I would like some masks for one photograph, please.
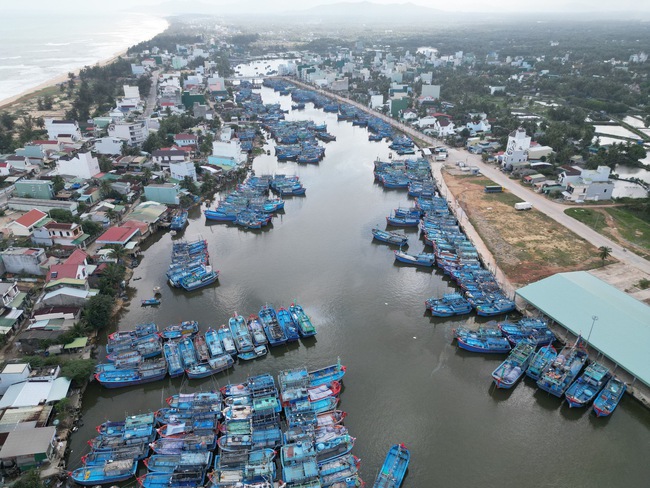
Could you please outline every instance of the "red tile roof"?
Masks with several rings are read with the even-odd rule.
[[[78,276],[79,266],[76,264],[60,264],[56,265],[51,265],[46,278],[46,282],[49,282],[53,280],[68,279],[80,279]]]
[[[15,221],[17,223],[21,225],[26,228],[28,228],[32,226],[47,216],[47,214],[37,209],[33,209]]]
[[[64,264],[72,264],[79,265],[84,264],[85,260],[89,257],[88,256],[83,250],[77,249],[66,259]]]
[[[128,220],[121,223],[122,228],[123,227],[135,229],[139,229],[141,235],[148,231],[148,226],[146,223],[138,221],[132,220]]]
[[[108,243],[106,244],[114,243],[123,245],[127,243],[134,235],[138,233],[138,229],[136,229],[129,227],[111,227],[97,239],[97,243]]]

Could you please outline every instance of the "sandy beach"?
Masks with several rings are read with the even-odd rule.
[[[22,92],[14,96],[0,100],[0,109],[8,107],[22,99],[28,97],[36,92],[37,92],[46,88],[52,87],[68,80],[68,74],[67,72],[56,77],[50,79],[36,86]],[[95,65],[104,66],[110,64],[118,58],[126,55],[128,49],[124,49],[108,58],[95,63]],[[80,70],[85,67],[83,66],[73,71],[76,77],[79,74]]]

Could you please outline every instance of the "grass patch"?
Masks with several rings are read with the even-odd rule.
[[[574,209],[568,209],[564,211],[565,214],[573,218],[590,227],[600,233],[602,233],[602,230],[607,227],[604,216],[597,210],[582,208],[576,208]]]
[[[626,240],[647,250],[650,250],[650,222],[640,218],[636,214],[631,212],[625,207],[612,207],[605,210],[615,221],[615,225],[618,231]]]

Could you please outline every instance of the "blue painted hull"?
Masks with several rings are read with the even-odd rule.
[[[390,449],[372,488],[400,488],[410,461],[410,453],[404,445],[393,445]]]
[[[459,347],[465,350],[472,352],[484,353],[497,354],[505,354],[511,351],[511,348],[506,339],[506,344],[502,347],[488,347],[478,344],[469,343],[461,338],[457,338],[457,342]]]
[[[610,416],[618,405],[624,394],[627,388],[626,384],[617,377],[612,377],[601,392],[596,398],[593,405],[593,409],[597,417]]]

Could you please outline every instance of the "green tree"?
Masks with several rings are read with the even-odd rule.
[[[111,182],[107,179],[103,179],[100,183],[100,193],[103,199],[104,198],[108,198],[110,194],[111,194],[113,190],[111,186]]]
[[[203,138],[203,140],[200,145],[200,150],[201,154],[206,155],[208,155],[212,154],[212,150],[213,138],[212,134],[208,133]]]
[[[78,384],[82,384],[90,378],[94,371],[95,365],[95,361],[91,359],[77,359],[66,361],[61,368],[61,375],[69,379]],[[59,411],[58,407],[56,411]]]
[[[609,247],[605,246],[601,246],[598,248],[599,252],[599,257],[601,260],[602,264],[604,264],[605,260],[611,255],[612,251],[613,250]]]
[[[91,220],[82,220],[81,224],[83,232],[91,236],[97,235],[103,230],[103,226],[99,223]]]
[[[63,190],[65,186],[65,182],[63,179],[60,175],[55,175],[52,180],[54,193],[57,193]]]
[[[192,178],[188,176],[185,176],[181,182],[179,184],[181,188],[186,189],[186,190],[194,195],[198,195],[199,191],[196,184]]]
[[[109,257],[116,260],[118,264],[121,264],[128,254],[127,250],[123,246],[117,245],[112,245],[110,248]]]
[[[0,115],[0,125],[2,125],[7,131],[11,131],[14,129],[15,123],[15,117],[11,114],[7,112],[2,112]]]
[[[51,209],[49,212],[49,216],[54,220],[59,223],[73,223],[78,221],[79,219],[73,215],[71,211],[63,209]]]
[[[35,469],[29,471],[22,475],[20,479],[11,485],[15,488],[45,488],[44,484],[40,478],[40,472]]]
[[[103,271],[99,284],[100,293],[112,296],[116,294],[119,287],[125,277],[125,267],[117,264],[110,263]]]
[[[150,153],[161,148],[163,144],[157,132],[151,132],[148,136],[142,145],[142,150],[146,152]]]
[[[102,294],[97,294],[88,300],[84,308],[84,316],[87,324],[94,329],[103,329],[110,323],[113,309],[113,297]]]

